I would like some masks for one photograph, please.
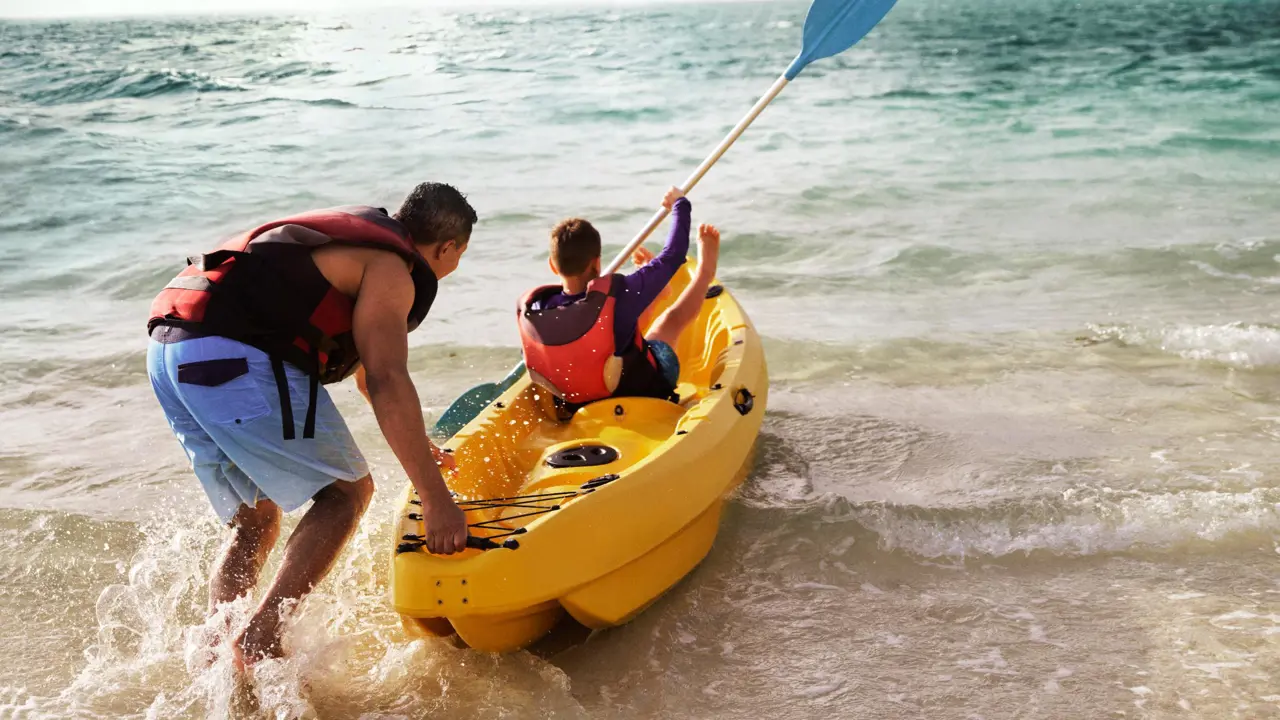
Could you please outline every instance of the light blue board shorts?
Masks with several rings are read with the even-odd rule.
[[[285,511],[296,510],[335,480],[356,481],[369,474],[367,464],[325,388],[318,388],[314,438],[302,438],[310,391],[310,378],[297,367],[284,363],[296,430],[294,439],[284,439],[280,397],[269,357],[259,349],[223,337],[199,337],[166,344],[151,339],[148,351],[148,373],[157,398],[220,520],[230,522],[242,504],[255,507],[259,499],[268,498]]]

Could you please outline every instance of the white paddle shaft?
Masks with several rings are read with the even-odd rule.
[[[760,98],[750,110],[685,182],[680,188],[686,195],[705,174],[722,156],[764,109],[783,89],[790,81],[783,75],[776,80],[765,95]],[[644,227],[607,267],[602,270],[602,276],[616,272],[625,261],[647,238],[669,214],[669,209],[661,208],[655,213]]]

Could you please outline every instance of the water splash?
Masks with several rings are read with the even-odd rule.
[[[96,603],[96,632],[84,654],[85,664],[70,685],[54,697],[33,697],[14,690],[14,707],[36,707],[35,717],[134,715],[150,718],[268,716],[278,718],[354,717],[373,711],[392,717],[420,717],[424,709],[447,715],[510,717],[579,716],[581,711],[563,671],[531,655],[489,656],[458,647],[443,639],[415,639],[405,634],[386,597],[387,540],[376,523],[366,521],[327,580],[299,606],[287,608],[286,659],[258,662],[246,681],[235,672],[229,642],[246,627],[255,607],[250,597],[227,603],[206,619],[206,578],[225,532],[212,521],[172,518],[145,525],[145,541],[130,561],[126,581],[104,587]],[[265,568],[263,588],[275,572],[277,557]]]

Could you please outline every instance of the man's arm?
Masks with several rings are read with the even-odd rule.
[[[428,436],[427,440],[436,463],[440,466],[452,472],[456,472],[457,467],[455,457],[441,450]],[[372,405],[372,400],[368,392],[366,375],[363,364],[357,366],[356,372],[354,376],[357,388],[363,397]]]
[[[419,398],[407,368],[408,342],[407,318],[414,299],[414,286],[410,275],[398,257],[386,252],[372,259],[365,268],[353,315],[353,337],[361,358],[362,367],[357,383],[370,402],[383,434],[422,500],[426,544],[429,551],[440,554],[450,554],[464,549],[467,533],[465,515],[453,501],[433,456],[421,412]]]

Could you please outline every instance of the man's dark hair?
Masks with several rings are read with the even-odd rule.
[[[569,276],[577,276],[586,272],[593,262],[601,256],[601,238],[597,230],[586,220],[579,218],[571,218],[560,222],[551,232],[550,255],[562,275]]]
[[[417,185],[403,203],[394,217],[409,230],[415,244],[431,245],[450,240],[459,240],[462,244],[468,240],[473,226],[477,220],[477,214],[460,191],[448,184],[428,182]]]

